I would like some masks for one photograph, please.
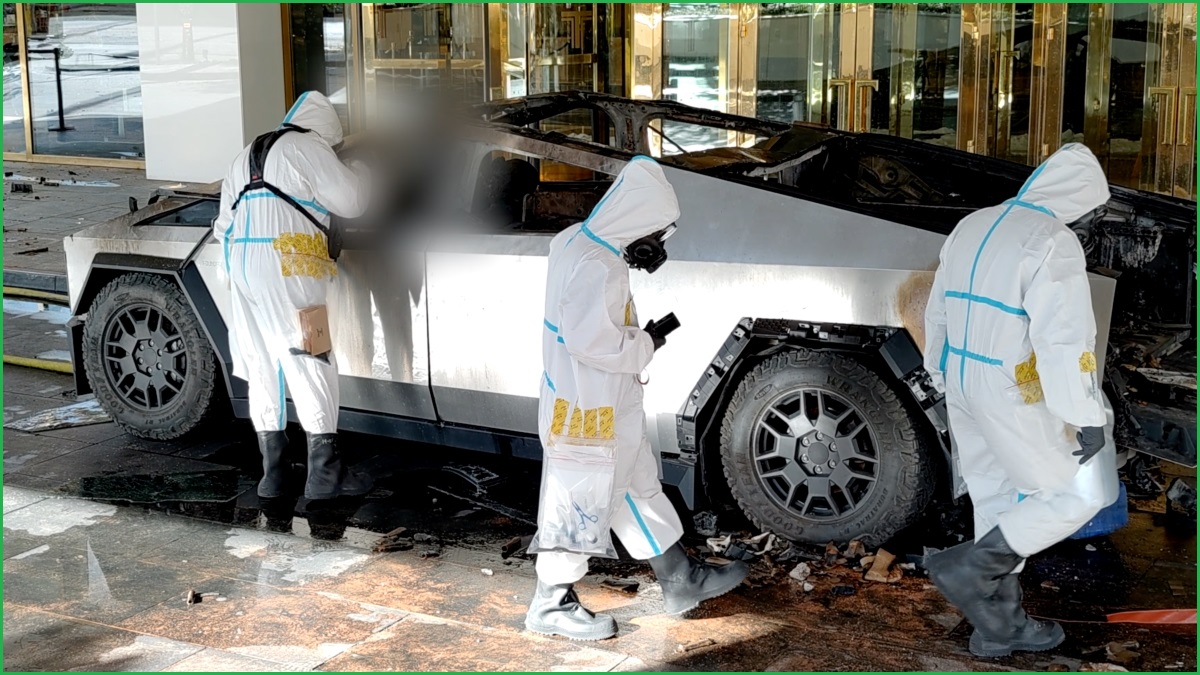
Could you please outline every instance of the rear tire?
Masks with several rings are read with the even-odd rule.
[[[725,475],[735,499],[746,515],[759,527],[798,542],[817,544],[858,539],[871,546],[883,543],[919,518],[933,495],[935,477],[924,438],[899,396],[879,375],[852,358],[827,352],[797,350],[773,356],[744,376],[727,408],[721,431],[720,448]]]
[[[139,437],[158,440],[176,439],[200,428],[214,417],[220,406],[217,402],[217,369],[215,356],[199,321],[190,308],[185,296],[175,284],[159,276],[133,272],[117,278],[103,288],[90,306],[83,333],[83,356],[88,380],[101,406],[125,432]]]

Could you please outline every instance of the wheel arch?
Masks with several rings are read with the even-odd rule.
[[[950,445],[944,397],[935,390],[924,367],[922,354],[909,332],[902,328],[805,322],[796,320],[743,318],[734,328],[696,383],[677,418],[677,434],[680,451],[679,461],[696,467],[697,493],[704,496],[709,504],[733,504],[732,495],[722,472],[719,446],[722,415],[742,378],[760,362],[780,352],[795,349],[821,350],[849,355],[873,370],[896,390],[930,440],[941,448],[944,461],[937,463],[946,477],[951,464]]]
[[[199,320],[206,338],[217,357],[217,371],[229,401],[246,394],[237,390],[239,381],[231,377],[232,361],[228,338],[228,329],[194,262],[190,259],[181,260],[161,257],[132,254],[100,253],[95,256],[68,324],[68,333],[70,338],[73,375],[77,394],[81,395],[93,393],[87,377],[83,356],[83,327],[91,307],[101,290],[113,281],[123,276],[139,273],[161,277],[175,284],[187,299],[189,307]]]

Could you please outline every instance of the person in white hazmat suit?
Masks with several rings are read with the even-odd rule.
[[[219,214],[213,225],[216,238],[223,248],[225,269],[231,285],[232,318],[230,337],[234,375],[247,380],[250,412],[263,457],[264,473],[257,494],[266,498],[283,496],[286,471],[286,394],[290,392],[298,419],[308,437],[308,475],[303,494],[312,500],[364,494],[372,487],[369,478],[346,471],[337,448],[338,398],[338,370],[333,354],[315,356],[304,352],[299,311],[327,304],[327,296],[338,268],[328,254],[327,235],[331,213],[350,218],[361,216],[367,205],[369,180],[364,166],[356,163],[353,170],[341,163],[334,149],[342,143],[343,131],[334,107],[323,94],[310,91],[300,96],[275,132],[262,135],[235,158],[223,182]]]
[[[646,437],[642,385],[638,379],[666,338],[655,334],[652,321],[645,330],[639,327],[629,283],[630,266],[652,273],[667,259],[663,244],[680,213],[676,196],[658,163],[640,155],[629,162],[587,219],[555,236],[550,245],[543,336],[543,373],[539,411],[539,431],[548,460],[554,447],[595,445],[615,447],[610,528],[632,556],[650,563],[663,590],[667,612],[679,614],[737,587],[748,573],[743,562],[716,567],[691,560],[679,540],[684,530],[676,511],[660,487],[657,460]],[[588,572],[588,555],[557,550],[538,554],[536,565],[538,583],[524,623],[530,631],[582,640],[600,640],[616,635],[616,623],[610,616],[593,614],[582,606],[572,586]],[[540,517],[538,540],[546,536],[544,519]],[[541,510],[547,509],[544,477]]]
[[[937,389],[945,393],[958,462],[975,510],[975,540],[930,556],[926,563],[935,585],[975,626],[969,649],[978,656],[1002,656],[1018,650],[1039,651],[1055,648],[1065,637],[1059,624],[1030,619],[1022,608],[1018,576],[1025,559],[1072,535],[1106,506],[1099,483],[1105,469],[1093,457],[1104,447],[1107,413],[1098,378],[1095,350],[1096,329],[1084,251],[1069,224],[1109,201],[1108,181],[1094,156],[1085,146],[1069,143],[1039,166],[1012,200],[978,211],[961,221],[944,244],[926,311],[925,365]]]

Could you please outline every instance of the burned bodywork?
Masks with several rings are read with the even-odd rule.
[[[683,324],[651,364],[645,398],[648,434],[661,459],[662,478],[690,505],[737,503],[752,520],[794,539],[819,542],[862,536],[878,542],[914,521],[938,493],[947,458],[944,405],[922,369],[923,312],[942,241],[964,215],[1014,196],[1032,169],[912,141],[736,117],[675,104],[571,92],[484,104],[469,110],[435,163],[410,162],[385,205],[357,222],[344,222],[334,343],[341,371],[343,428],[529,458],[541,458],[535,430],[546,257],[552,234],[586,217],[631,156],[656,156],[680,198],[679,232],[670,241],[671,262],[653,276],[636,274],[631,279],[640,314],[649,318],[675,312]],[[1194,295],[1195,204],[1115,187],[1108,207],[1074,226],[1087,248],[1107,389],[1116,412],[1118,442],[1128,448],[1194,463]],[[246,414],[246,384],[229,376],[224,317],[229,298],[220,251],[202,220],[216,197],[170,193],[148,208],[67,238],[79,391],[127,388],[138,378],[83,367],[109,346],[88,344],[85,326],[107,322],[112,288],[154,276],[172,280],[188,299],[183,310],[197,317],[208,345],[188,353],[189,364],[212,359],[235,413]],[[144,409],[123,418],[120,397],[104,395],[116,418],[136,433],[159,433],[132,421],[154,417]],[[392,153],[383,139],[354,145],[379,159]],[[766,377],[775,383],[754,393],[745,389]],[[420,197],[445,186],[446,200]]]

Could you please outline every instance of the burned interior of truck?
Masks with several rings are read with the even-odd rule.
[[[1032,167],[890,136],[844,132],[806,123],[785,124],[701,110],[670,101],[637,101],[587,92],[565,92],[483,104],[473,110],[488,126],[528,141],[531,148],[547,146],[623,160],[631,154],[651,155],[664,164],[748,184],[915,227],[948,234],[965,215],[1014,196],[1031,173]],[[1195,467],[1196,378],[1195,369],[1196,206],[1193,202],[1114,186],[1108,205],[1070,225],[1085,248],[1091,271],[1118,279],[1105,386],[1118,413],[1117,439],[1121,447]],[[554,232],[585,218],[606,191],[612,177],[540,158],[536,151],[524,155],[496,152],[482,163],[471,210],[497,225],[532,232]]]

